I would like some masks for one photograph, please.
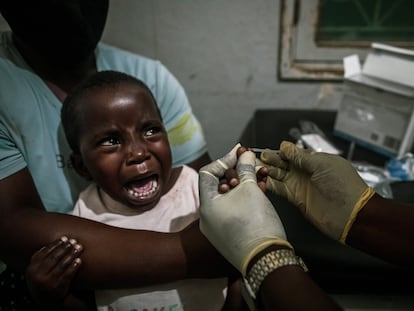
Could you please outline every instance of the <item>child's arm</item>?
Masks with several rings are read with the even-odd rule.
[[[250,310],[247,304],[242,296],[242,281],[241,277],[237,276],[231,276],[233,277],[229,277],[228,281],[227,294],[225,302],[223,306],[222,311],[248,311]]]
[[[90,302],[89,296],[85,293],[76,293],[71,291],[71,282],[78,270],[81,263],[79,256],[82,250],[82,246],[73,239],[69,239],[63,236],[61,239],[57,240],[34,253],[26,270],[26,280],[30,293],[36,302],[46,310],[88,310],[88,305]]]

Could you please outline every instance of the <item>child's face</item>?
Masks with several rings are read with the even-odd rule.
[[[146,90],[136,85],[124,82],[118,88],[102,89],[90,91],[82,100],[80,104],[82,116],[79,141],[82,161],[87,174],[108,194],[114,199],[132,208],[138,208],[143,211],[153,208],[157,203],[168,187],[172,164],[171,153],[166,132],[151,96]]]

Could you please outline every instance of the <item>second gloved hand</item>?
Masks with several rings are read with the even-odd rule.
[[[280,146],[280,153],[265,150],[261,155],[261,160],[269,170],[269,176],[267,182],[267,189],[277,194],[285,197],[292,203],[297,206],[309,221],[330,237],[344,243],[348,233],[358,213],[374,193],[373,189],[368,187],[349,162],[340,156],[324,153],[313,152],[300,148],[289,142],[284,141]]]
[[[238,269],[245,276],[248,263],[257,253],[271,245],[278,245],[293,248],[286,240],[285,230],[276,211],[271,203],[257,185],[255,170],[255,156],[251,151],[247,151],[242,154],[237,163],[237,145],[228,155],[201,168],[199,176],[200,198],[200,228],[202,232],[224,257]],[[219,178],[223,177],[226,169],[233,168],[238,162],[236,167],[240,180],[240,184],[229,192],[222,194],[218,193]]]

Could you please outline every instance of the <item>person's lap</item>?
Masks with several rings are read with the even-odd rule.
[[[0,311],[16,311],[37,310],[37,307],[30,297],[25,280],[24,274],[18,271],[8,268],[6,270],[0,273]]]

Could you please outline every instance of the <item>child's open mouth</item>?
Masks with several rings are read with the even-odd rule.
[[[152,175],[143,179],[134,181],[127,184],[125,187],[128,193],[134,198],[139,200],[143,200],[151,198],[157,193],[159,187],[158,186],[158,179],[156,175]]]

